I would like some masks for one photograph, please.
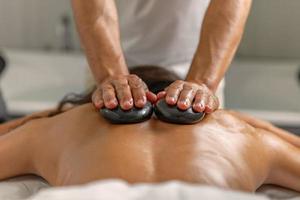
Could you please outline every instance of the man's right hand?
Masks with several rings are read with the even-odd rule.
[[[92,96],[92,101],[95,107],[99,109],[103,107],[110,109],[116,108],[119,104],[123,110],[129,110],[134,106],[138,108],[142,108],[146,104],[147,100],[153,103],[155,102],[157,98],[155,94],[149,91],[147,86],[138,76],[134,75],[119,75],[121,76],[110,77],[104,80],[97,88],[94,92]]]

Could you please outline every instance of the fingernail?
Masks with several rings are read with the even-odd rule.
[[[124,104],[131,105],[133,104],[133,99],[132,99],[125,101]]]
[[[137,104],[140,105],[144,104],[145,101],[141,99],[137,101]]]
[[[131,98],[128,102],[130,105],[133,104],[133,98]]]
[[[169,101],[174,102],[175,102],[175,98],[173,97],[169,97]]]
[[[179,102],[185,106],[188,106],[188,104],[187,100],[183,100]]]
[[[114,100],[110,100],[109,103],[111,105],[117,105],[118,103],[118,102],[115,98]]]
[[[99,108],[102,106],[103,102],[103,101],[100,100],[96,102],[95,105],[98,109]]]
[[[100,103],[100,99],[97,99],[92,102],[96,105],[99,105]]]
[[[195,110],[201,109],[201,108],[200,104],[194,104],[193,107]]]
[[[190,102],[189,99],[186,99],[184,102],[185,105],[188,106]]]
[[[205,105],[203,100],[201,100],[199,104],[199,105],[201,108],[205,108]]]

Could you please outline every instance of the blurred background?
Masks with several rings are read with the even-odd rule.
[[[88,67],[84,56],[81,50],[73,19],[72,12],[69,0],[28,0],[24,1],[18,0],[0,0],[0,51],[5,60],[7,69],[2,73],[0,81],[3,98],[6,102],[8,114],[12,116],[22,115],[54,106],[67,92],[81,92],[86,89],[88,74]],[[299,10],[300,0],[254,0],[251,13],[249,18],[244,36],[236,57],[226,77],[226,85],[225,94],[226,108],[240,110],[270,121],[300,134],[300,14]]]

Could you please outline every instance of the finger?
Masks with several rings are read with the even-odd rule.
[[[178,108],[179,108],[183,110],[187,110],[191,105],[191,103],[192,103],[196,93],[196,91],[191,85],[187,84],[186,83],[183,87],[183,89],[180,94],[177,104]]]
[[[157,94],[157,98],[158,100],[163,99],[166,95],[166,91],[162,91]]]
[[[104,106],[104,102],[102,97],[102,93],[100,88],[98,88],[93,92],[92,97],[92,101],[94,106],[98,109],[100,109]]]
[[[207,97],[206,93],[202,90],[198,90],[196,93],[194,100],[193,106],[193,110],[196,112],[204,112],[207,101]]]
[[[212,96],[213,98],[213,111],[217,110],[219,108],[220,104],[218,96],[214,95]]]
[[[166,91],[167,95],[166,93],[166,100],[167,104],[172,105],[176,105],[179,95],[182,89],[183,89],[184,81],[179,80],[177,81],[176,81],[169,86]]]
[[[215,103],[217,103],[215,99],[216,97],[212,95],[210,97],[209,95],[208,102],[205,109],[205,113],[211,113],[217,109],[218,107],[219,106]]]
[[[112,84],[108,83],[106,83],[101,86],[102,90],[101,92],[102,94],[102,98],[104,102],[105,107],[109,109],[115,109],[118,104],[118,102],[116,98],[115,90]]]
[[[147,91],[146,94],[147,100],[149,100],[152,104],[156,102],[157,100],[157,96],[153,93],[151,91]]]
[[[209,114],[210,113],[214,112],[213,111],[213,107],[212,109],[213,100],[212,97],[208,97],[208,100],[206,105],[205,108],[204,112]]]
[[[115,79],[113,82],[116,92],[120,105],[123,110],[128,110],[132,108],[133,106],[133,100],[129,84],[128,85],[128,80],[125,78],[117,78],[119,79]]]
[[[134,101],[134,103],[137,108],[143,108],[146,103],[146,94],[144,86],[143,81],[135,75],[131,75],[128,77],[128,81],[131,91]]]
[[[146,99],[152,103],[153,105],[157,100],[157,95],[150,91],[145,83],[145,82],[142,81],[142,83],[143,83],[146,96]]]

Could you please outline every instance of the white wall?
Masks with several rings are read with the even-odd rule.
[[[238,52],[239,55],[246,56],[260,56],[283,57],[300,57],[300,0],[253,0],[253,5],[243,40]],[[43,48],[48,45],[55,48],[59,47],[60,43],[59,39],[56,34],[56,29],[59,22],[59,18],[62,14],[67,13],[71,16],[72,14],[70,4],[70,0],[0,0],[0,46],[28,48]],[[79,49],[79,44],[74,26],[74,42],[77,49]]]
[[[72,14],[70,4],[70,0],[0,0],[0,46],[3,47],[32,48],[43,48],[47,46],[54,48],[58,48],[60,45],[60,39],[57,35],[57,29],[59,22],[61,16],[66,13],[72,17]],[[76,39],[75,31],[73,32],[74,38],[74,42],[77,48],[79,48],[78,39]]]
[[[253,6],[242,43],[239,50],[239,55],[252,56],[288,57],[296,58],[300,58],[300,0],[253,0]]]

